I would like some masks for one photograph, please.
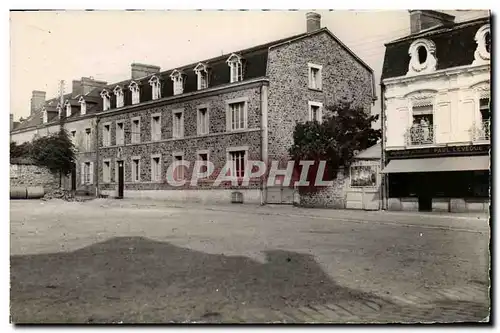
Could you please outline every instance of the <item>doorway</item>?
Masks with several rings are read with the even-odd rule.
[[[72,163],[71,174],[71,189],[72,191],[76,191],[76,164],[74,163]]]

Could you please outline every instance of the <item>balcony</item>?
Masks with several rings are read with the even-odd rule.
[[[435,143],[435,126],[431,125],[425,125],[415,124],[408,129],[405,135],[406,139],[406,146],[416,146],[431,145]]]
[[[471,141],[474,142],[490,141],[490,120],[484,120],[478,124],[476,123],[473,125],[470,131],[471,133]]]

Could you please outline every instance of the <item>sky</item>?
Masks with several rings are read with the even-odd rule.
[[[65,92],[71,92],[71,81],[90,76],[111,83],[130,78],[130,64],[134,62],[156,65],[165,70],[304,32],[306,28],[305,11],[152,11],[30,11],[10,13],[10,47],[11,111],[16,119],[29,116],[32,90],[47,91],[47,99],[58,96],[59,80],[65,80]],[[407,10],[375,11],[318,11],[321,16],[321,26],[326,27],[350,48],[374,70],[378,99],[371,113],[380,113],[380,96],[379,85],[384,53],[384,43],[409,34],[410,18]],[[457,22],[484,16],[487,11],[459,11],[445,10],[455,16]]]

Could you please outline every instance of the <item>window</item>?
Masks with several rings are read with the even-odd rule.
[[[432,72],[436,69],[437,60],[435,55],[436,49],[434,42],[430,40],[424,39],[418,39],[411,44],[409,50],[410,60],[408,72],[407,74],[422,74]]]
[[[208,151],[201,151],[199,152],[198,153],[198,161],[208,162],[209,157],[208,156]],[[205,173],[207,171],[208,167],[208,165],[204,165],[200,167],[200,171],[201,173]]]
[[[48,117],[47,110],[44,108],[42,111],[42,121],[44,124],[48,122]]]
[[[110,161],[108,160],[104,160],[103,163],[103,182],[105,183],[109,183],[110,181],[110,176],[111,172],[110,167]]]
[[[227,101],[227,113],[226,117],[227,121],[227,127],[228,131],[239,130],[247,128],[247,98],[234,99],[236,100]]]
[[[184,83],[184,77],[183,73],[177,70],[174,70],[171,74],[170,76],[173,82],[173,93],[174,95],[178,95],[183,93]]]
[[[138,118],[134,118],[136,119],[132,119],[131,134],[131,143],[140,143],[140,119]]]
[[[151,159],[151,181],[156,182],[161,181],[161,155],[153,155]]]
[[[103,102],[103,111],[109,110],[110,108],[110,98],[109,94],[107,90],[103,90],[101,93],[101,95]]]
[[[86,103],[84,99],[82,98],[84,97],[80,97],[79,101],[80,105],[80,107],[81,115],[85,115],[86,113]]]
[[[93,162],[83,162],[81,166],[81,184],[86,185],[92,184],[93,182]]]
[[[243,64],[242,57],[236,54],[232,54],[227,60],[226,62],[230,68],[230,83],[242,81],[243,79]]]
[[[124,174],[125,172],[125,168],[124,161],[122,160],[116,160],[115,165],[115,182],[119,183],[119,167],[120,163],[122,163],[123,169]]]
[[[84,142],[86,151],[90,151],[91,149],[91,130],[90,128],[86,128],[85,131],[85,140]]]
[[[489,121],[491,117],[490,108],[490,99],[488,98],[481,98],[480,101],[480,108],[481,118],[483,122],[485,121]]]
[[[65,106],[66,108],[66,117],[70,117],[71,115],[71,104],[68,102],[70,101],[66,102]]]
[[[161,98],[161,91],[160,87],[161,87],[160,81],[157,76],[152,76],[149,82],[152,88],[152,99],[155,100]]]
[[[119,108],[124,106],[124,94],[122,89],[120,86],[116,86],[114,90],[114,93],[116,97],[116,107]]]
[[[131,91],[132,95],[132,104],[136,104],[140,103],[140,93],[138,84],[136,82],[132,81],[129,85],[129,90]]]
[[[156,141],[161,140],[161,120],[160,115],[156,114],[151,116],[151,139],[152,141]]]
[[[182,165],[176,165],[174,170],[173,171],[173,176],[175,181],[180,181],[185,179],[184,168],[184,166]],[[183,161],[183,154],[181,153],[180,153],[173,154],[173,156],[174,163],[176,162],[178,163]]]
[[[197,76],[197,89],[199,90],[204,89],[208,87],[208,69],[206,65],[202,63],[199,63],[195,68],[194,70]]]
[[[208,108],[205,106],[201,106],[199,107],[198,108],[198,115],[197,120],[198,126],[197,124],[198,131],[198,135],[204,135],[209,133],[209,123]]]
[[[434,142],[433,119],[433,104],[426,103],[422,105],[414,105],[412,108],[413,120],[412,118],[413,123],[409,133],[409,144],[412,145],[429,144]]]
[[[62,116],[62,109],[60,105],[58,105],[56,109],[57,109],[58,114],[58,118],[61,118]]]
[[[122,122],[117,122],[116,127],[116,145],[123,145],[124,143],[124,123]]]
[[[103,146],[108,147],[106,146],[110,146],[111,138],[110,124],[104,124],[103,127]]]
[[[72,142],[74,143],[72,144],[76,144],[76,130],[71,130],[70,134]]]
[[[230,170],[230,174],[231,176],[235,176],[239,178],[244,176],[245,170],[245,163],[246,151],[244,150],[239,150],[237,151],[230,151],[229,154],[230,159],[231,163]]]
[[[183,110],[174,111],[176,110],[173,111],[173,138],[182,138],[183,136],[183,131],[184,121],[183,114]]]
[[[323,106],[322,103],[316,102],[308,102],[309,108],[309,115],[308,119],[309,121],[313,121],[322,122],[322,110]]]
[[[132,160],[132,181],[135,182],[139,182],[140,180],[140,157],[133,157]]]
[[[309,70],[309,88],[312,89],[321,90],[322,88],[322,66],[317,65],[313,64],[308,64]]]
[[[479,29],[478,30],[475,36],[475,40],[477,44],[476,50],[474,54],[474,58],[473,65],[477,65],[488,64],[490,61],[491,44],[491,40],[490,25],[486,24]]]

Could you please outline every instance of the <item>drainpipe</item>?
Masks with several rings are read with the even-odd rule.
[[[381,150],[382,148],[381,157],[381,163],[383,169],[386,165],[385,152],[385,138],[386,134],[385,123],[385,102],[384,93],[385,87],[383,83],[380,84],[381,92],[381,111],[380,115],[382,135],[381,140]],[[388,194],[387,187],[388,183],[387,179],[388,175],[384,173],[381,178],[382,182],[380,189],[380,193],[382,201],[382,209],[387,211],[387,192]]]
[[[261,160],[265,163],[266,171],[267,176],[268,158],[268,85],[264,83],[261,87]],[[265,177],[261,177],[261,204],[264,205],[267,203],[267,181]]]
[[[96,135],[95,152],[96,156],[95,160],[96,162],[94,168],[95,182],[96,186],[95,190],[96,198],[99,198],[100,193],[99,190],[99,166],[98,168],[99,162],[99,131],[98,131],[100,119],[97,115],[96,118],[96,124],[95,129]]]

